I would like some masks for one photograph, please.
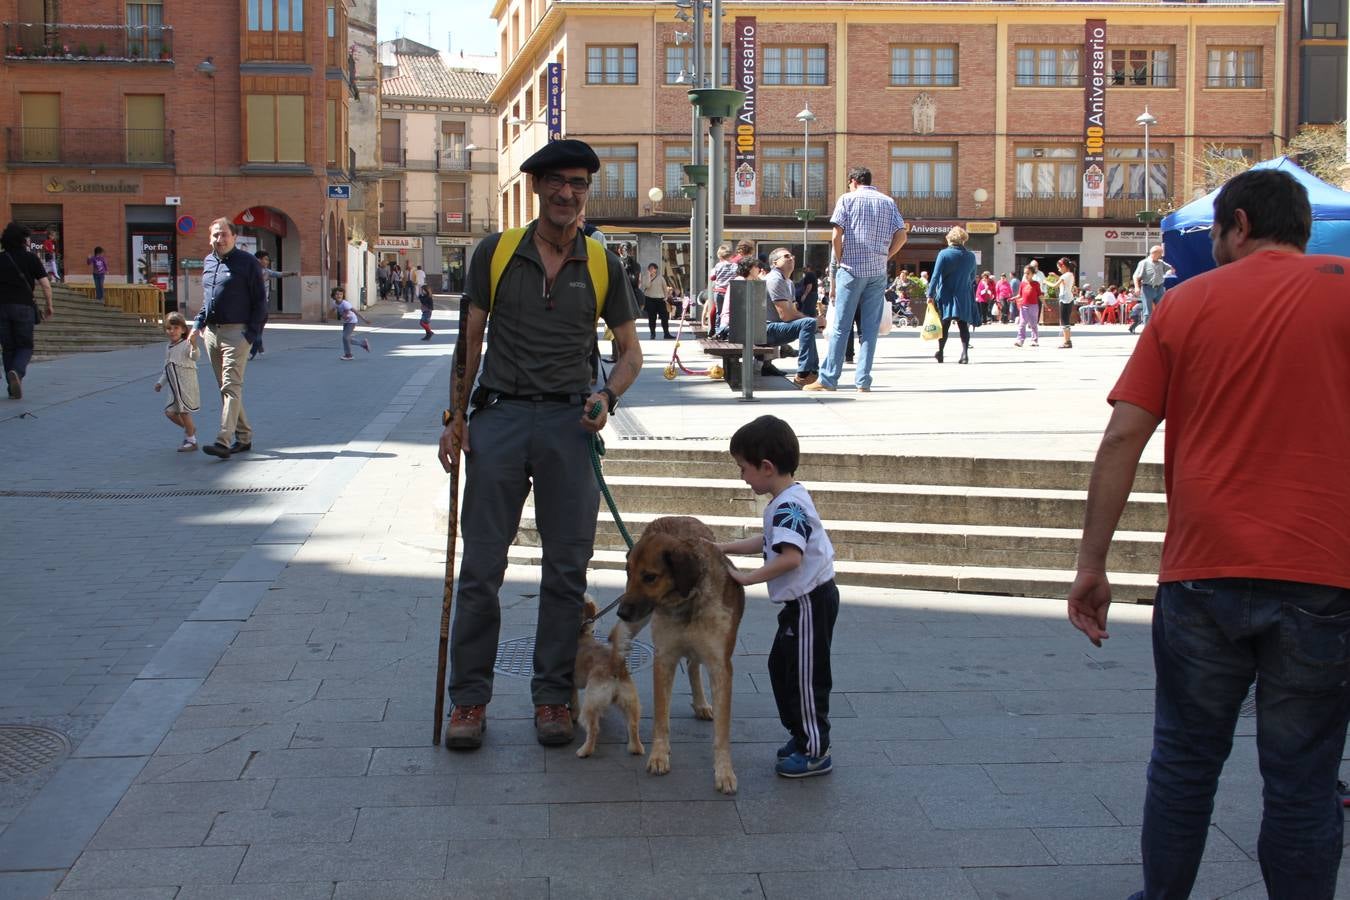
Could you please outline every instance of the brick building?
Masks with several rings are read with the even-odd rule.
[[[327,185],[348,180],[347,107],[353,91],[348,53],[346,0],[246,0],[242,4],[168,5],[159,0],[0,0],[5,42],[0,67],[0,122],[7,124],[0,173],[0,214],[54,234],[72,279],[89,279],[85,257],[99,244],[108,252],[110,281],[155,282],[166,290],[166,303],[196,309],[201,296],[195,273],[208,249],[208,222],[227,215],[239,225],[245,248],[269,249],[275,267],[302,272],[272,288],[273,315],[320,318],[327,282],[346,278],[347,202],[327,199]]]
[[[497,79],[496,74],[468,67],[462,59],[455,65],[434,48],[404,38],[381,44],[383,82],[379,130],[379,161],[381,181],[380,232],[374,246],[381,258],[392,258],[402,266],[423,266],[434,290],[460,291],[471,250],[484,234],[496,228],[496,162],[492,141],[496,110],[487,99]]]
[[[850,3],[807,0],[766,5],[728,1],[721,40],[729,51],[737,18],[750,18],[754,30],[756,203],[737,206],[728,190],[726,234],[763,243],[802,245],[802,226],[792,213],[804,205],[818,214],[808,233],[809,261],[827,262],[827,218],[851,165],[866,165],[916,227],[899,261],[918,268],[930,266],[951,224],[969,224],[983,267],[1006,272],[1035,257],[1044,265],[1062,255],[1076,260],[1087,282],[1120,281],[1144,250],[1144,182],[1148,171],[1150,211],[1183,204],[1205,188],[1199,158],[1207,152],[1261,159],[1277,152],[1285,135],[1283,1],[1212,3]],[[499,0],[495,10],[504,70],[491,99],[497,102],[502,220],[507,226],[529,220],[535,212],[518,164],[546,140],[547,63],[562,64],[562,131],[594,144],[604,163],[587,203],[588,216],[607,232],[637,240],[643,262],[661,256],[676,278],[687,270],[689,201],[678,195],[690,154],[692,48],[674,4],[613,0]],[[1100,160],[1089,159],[1088,116],[1095,102],[1102,126]],[[814,114],[803,176],[804,130],[796,115],[807,105]],[[1153,116],[1147,167],[1138,117],[1147,108]],[[1098,87],[1094,89],[1093,47],[1101,49]],[[722,70],[723,86],[738,75],[733,63]],[[648,200],[653,186],[665,192],[659,203]]]

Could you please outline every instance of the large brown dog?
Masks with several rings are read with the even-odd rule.
[[[662,776],[670,770],[669,716],[675,670],[682,658],[687,661],[694,711],[699,719],[714,719],[714,772],[716,789],[724,794],[736,793],[737,784],[730,753],[733,653],[744,608],[744,589],[729,576],[727,558],[715,547],[712,529],[696,519],[682,516],[657,518],[646,529],[628,557],[626,590],[618,608],[618,618],[633,625],[634,634],[650,616],[655,654],[653,677],[653,736],[646,771]],[[698,665],[708,668],[712,683],[713,705],[707,704]]]
[[[625,622],[616,622],[605,645],[595,640],[593,621],[586,622],[597,615],[597,606],[588,594],[585,599],[583,625],[579,636],[571,707],[574,718],[582,723],[586,731],[586,739],[575,755],[584,758],[593,754],[598,739],[602,714],[612,704],[618,706],[625,714],[628,736],[627,750],[634,755],[643,754],[644,748],[639,736],[640,703],[636,687],[627,666],[626,658],[633,641],[630,626]],[[579,688],[585,688],[585,701],[579,707],[577,693]]]

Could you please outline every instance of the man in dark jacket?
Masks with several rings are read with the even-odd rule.
[[[189,339],[195,339],[200,332],[221,392],[222,406],[220,430],[215,442],[202,446],[205,453],[222,459],[251,449],[253,433],[245,412],[242,398],[244,374],[250,348],[260,338],[266,319],[266,296],[261,265],[253,255],[235,246],[237,237],[230,219],[221,218],[211,222],[210,235],[212,251],[203,262],[203,308],[196,318]]]
[[[10,399],[22,399],[22,382],[34,349],[34,326],[37,320],[37,308],[34,295],[36,289],[41,289],[45,302],[45,318],[53,316],[52,293],[48,274],[42,263],[27,247],[31,231],[25,226],[10,221],[0,236],[0,347],[3,351],[3,369]]]

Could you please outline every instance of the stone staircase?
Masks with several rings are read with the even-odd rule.
[[[35,332],[35,355],[38,359],[72,353],[105,351],[165,341],[164,331],[158,323],[148,322],[139,317],[125,314],[57,284],[53,286],[54,317],[38,326]]]
[[[1063,599],[1072,580],[1091,464],[1087,462],[804,453],[797,477],[809,488],[835,547],[837,578],[840,584]],[[661,515],[688,514],[707,522],[723,541],[760,533],[763,504],[738,477],[726,451],[625,445],[608,450],[603,471],[629,531],[637,539],[646,523]],[[1166,517],[1161,465],[1141,465],[1107,564],[1117,601],[1152,602]],[[602,501],[593,568],[623,568],[625,544]],[[541,554],[532,509],[527,506],[511,556],[514,562],[537,563]]]

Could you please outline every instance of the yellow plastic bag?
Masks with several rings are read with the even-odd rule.
[[[921,332],[923,340],[935,340],[940,338],[942,333],[942,326],[940,316],[936,305],[930,301],[927,305],[927,310]]]

